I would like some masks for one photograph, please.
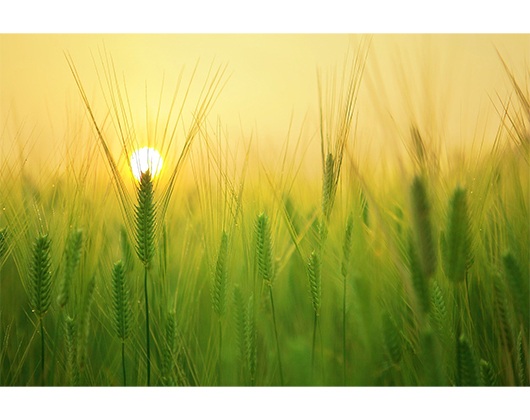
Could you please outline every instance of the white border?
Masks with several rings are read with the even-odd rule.
[[[441,0],[437,1],[419,0],[257,0],[153,0],[140,2],[131,0],[94,0],[82,2],[67,0],[18,0],[3,3],[0,15],[0,32],[35,33],[276,33],[439,33],[526,33],[530,31],[526,0],[505,0],[501,3],[472,0]]]

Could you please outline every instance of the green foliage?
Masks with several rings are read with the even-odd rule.
[[[29,271],[30,283],[30,302],[33,310],[41,319],[49,309],[51,302],[52,284],[50,250],[51,242],[47,235],[40,235],[35,241],[33,247],[33,256]]]

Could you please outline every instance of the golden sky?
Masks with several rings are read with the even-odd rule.
[[[363,41],[371,41],[357,106],[359,147],[365,147],[375,153],[388,149],[390,138],[404,135],[413,119],[421,127],[437,130],[449,144],[457,145],[482,135],[483,130],[495,130],[498,124],[494,105],[506,100],[511,90],[497,50],[521,81],[527,73],[530,48],[530,35],[242,35],[63,35],[7,35],[0,35],[0,120],[2,124],[2,148],[14,146],[16,135],[36,144],[35,150],[51,150],[63,139],[74,118],[83,118],[79,94],[64,54],[70,54],[86,91],[95,108],[103,104],[96,68],[102,69],[101,55],[104,50],[111,55],[120,78],[125,79],[131,106],[140,116],[146,113],[146,88],[151,105],[156,107],[163,76],[168,89],[164,90],[168,103],[179,73],[184,68],[185,85],[196,63],[200,60],[190,103],[203,85],[210,64],[226,66],[226,84],[210,116],[210,120],[219,121],[234,138],[257,133],[260,141],[272,144],[284,141],[291,119],[296,134],[305,115],[304,131],[309,138],[318,131],[317,69],[325,75],[343,67],[346,54],[354,55]]]

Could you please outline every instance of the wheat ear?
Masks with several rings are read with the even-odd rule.
[[[138,257],[144,266],[144,286],[146,330],[146,356],[147,386],[150,386],[151,368],[150,344],[149,309],[148,286],[148,269],[155,252],[155,242],[156,212],[154,198],[154,189],[150,171],[148,170],[141,174],[139,185],[137,189],[137,204],[135,208],[135,228],[136,250]]]
[[[256,235],[256,251],[258,263],[258,269],[259,275],[266,286],[268,287],[273,319],[273,324],[275,336],[279,367],[280,379],[282,386],[283,384],[283,373],[279,343],[273,293],[274,268],[273,261],[272,238],[270,225],[268,216],[264,213],[258,215],[255,225]]]
[[[33,312],[38,316],[41,338],[41,385],[44,385],[45,365],[45,342],[44,317],[50,306],[51,302],[51,293],[52,289],[51,274],[50,270],[51,266],[50,252],[51,242],[48,235],[40,235],[35,241],[33,247],[33,258],[31,262],[29,273],[30,281],[30,299]]]
[[[57,301],[60,307],[64,307],[68,302],[70,294],[70,289],[73,277],[80,261],[83,241],[83,235],[81,230],[77,230],[70,233],[68,237],[65,249],[65,261],[63,277],[59,289]]]
[[[212,286],[212,304],[214,311],[217,315],[218,319],[219,345],[218,364],[218,381],[221,385],[221,369],[222,347],[222,316],[224,315],[226,307],[227,271],[228,235],[223,231],[219,248]]]
[[[416,176],[413,181],[411,189],[411,198],[412,220],[414,244],[416,249],[424,278],[428,279],[434,274],[436,267],[436,250],[431,221],[430,206],[427,194],[427,189],[424,181],[421,177]]]
[[[125,354],[125,340],[129,337],[131,314],[131,307],[129,297],[129,290],[125,274],[125,266],[121,260],[114,264],[112,272],[112,278],[114,327],[117,337],[121,340],[122,350],[122,364],[123,386],[127,385],[126,375]]]

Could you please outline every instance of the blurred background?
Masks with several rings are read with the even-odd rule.
[[[168,110],[177,81],[182,77],[181,90],[191,87],[184,115],[191,116],[210,69],[226,68],[223,78],[224,86],[208,118],[211,124],[221,127],[228,140],[241,141],[252,137],[265,150],[275,153],[288,136],[303,138],[314,143],[309,152],[319,154],[319,109],[318,80],[330,82],[336,74],[335,89],[341,89],[341,76],[346,64],[354,58],[367,59],[356,105],[355,148],[363,156],[378,160],[398,153],[413,124],[427,137],[442,144],[448,150],[470,147],[475,143],[492,142],[498,129],[503,103],[507,103],[513,92],[502,59],[519,80],[526,80],[530,48],[530,35],[407,35],[403,34],[359,35],[247,35],[243,34],[199,35],[130,35],[2,34],[0,38],[0,96],[1,152],[29,156],[43,166],[63,161],[65,144],[88,138],[74,134],[87,122],[84,107],[66,58],[70,56],[89,100],[100,123],[108,116],[108,88],[104,79],[104,69],[114,68],[117,77],[126,87],[129,106],[140,136],[146,121],[155,117],[158,105]]]

